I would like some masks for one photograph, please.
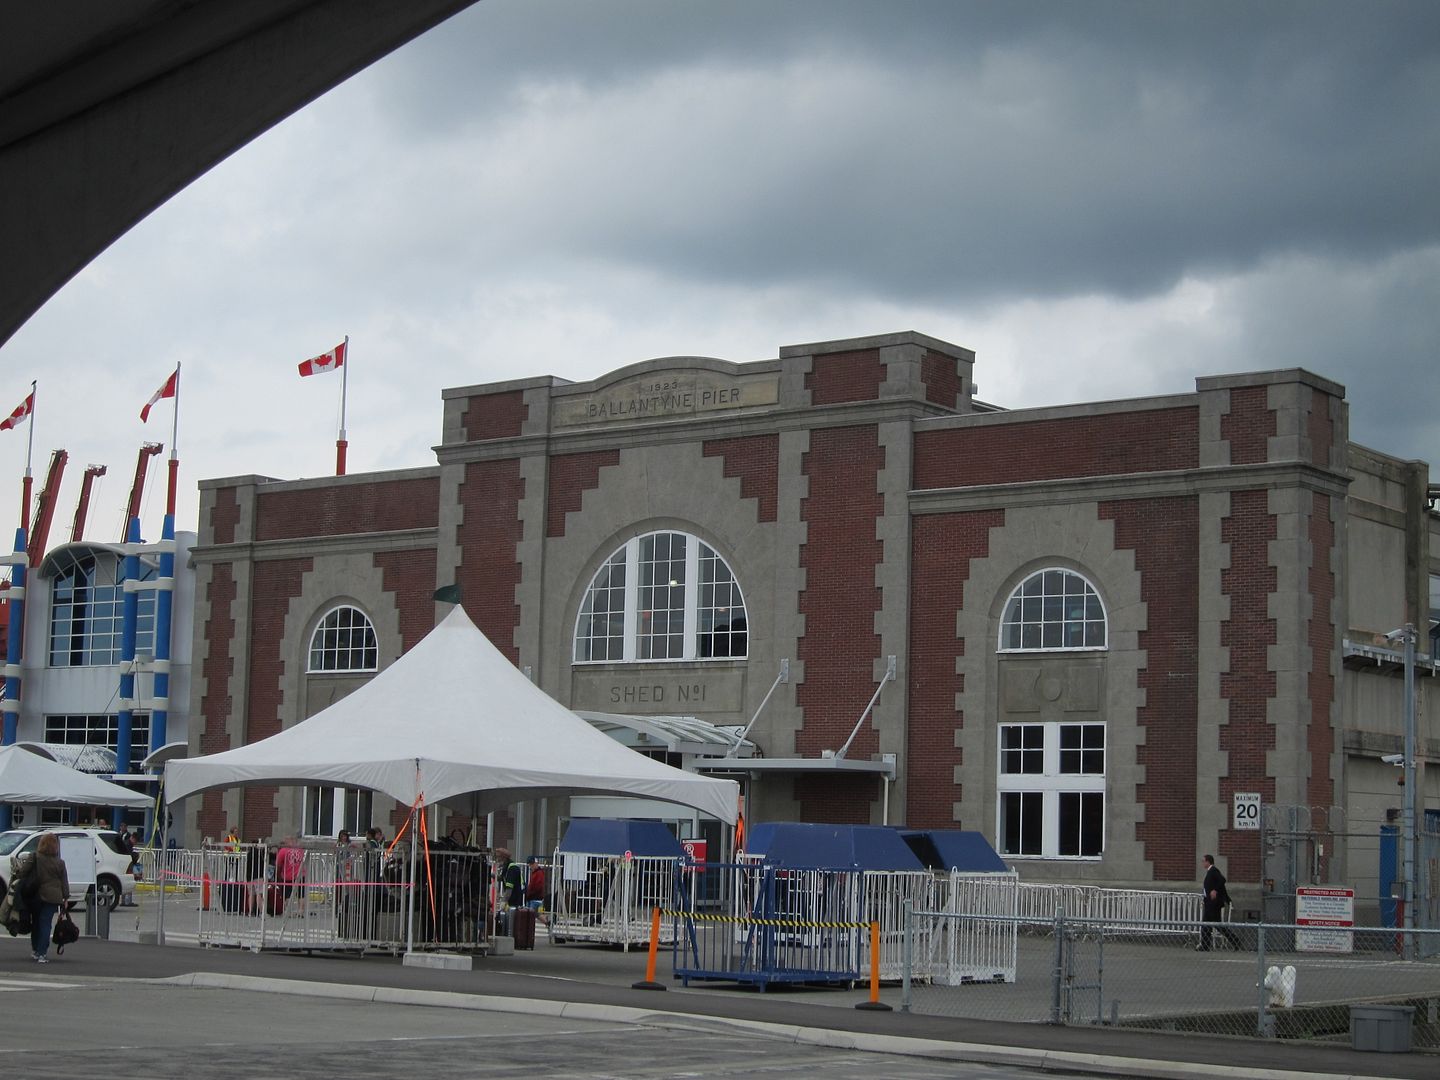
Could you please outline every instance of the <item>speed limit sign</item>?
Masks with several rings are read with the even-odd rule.
[[[1244,793],[1236,792],[1234,796],[1233,828],[1238,831],[1243,830],[1258,831],[1260,827],[1260,815],[1261,793]]]

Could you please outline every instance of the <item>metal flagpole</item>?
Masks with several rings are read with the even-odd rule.
[[[30,411],[28,419],[27,448],[26,465],[22,483],[21,528],[25,530],[28,538],[29,528],[30,499],[33,479],[32,473],[34,421],[35,410],[38,400],[38,380],[32,380],[32,390],[30,398]]]
[[[342,397],[339,432],[336,445],[337,451],[336,476],[345,476],[347,443],[346,428],[346,404],[348,385],[348,372],[350,361],[349,338],[346,334],[343,344],[343,350],[344,362],[340,365],[342,373]]]

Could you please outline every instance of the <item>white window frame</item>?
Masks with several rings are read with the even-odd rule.
[[[307,785],[304,789],[304,796],[301,819],[301,834],[307,837],[335,837],[342,828],[356,837],[372,826],[373,792],[369,789],[349,787],[329,787],[321,785]],[[312,817],[317,818],[318,825],[323,825],[328,816],[330,831],[312,828]],[[317,801],[322,801],[324,805],[317,805]]]
[[[1078,571],[1064,566],[1049,566],[1027,575],[1012,591],[1002,609],[997,650],[1002,653],[1064,652],[1094,652],[1108,650],[1108,613],[1103,598],[1090,580]],[[1082,627],[1094,622],[1099,622],[1103,639],[1099,644],[1064,645],[1007,645],[1008,632],[1015,622],[1012,614],[1028,599],[1038,599],[1043,609],[1046,597],[1043,592],[1038,598],[1027,598],[1022,595],[1024,588],[1039,577],[1043,583],[1045,574],[1059,574],[1078,580],[1084,587],[1084,596],[1087,603],[1092,596],[1099,607],[1099,620],[1086,617],[1079,620]],[[1042,617],[1041,622],[1029,624],[1040,626],[1043,639],[1046,626],[1055,624],[1055,620],[1047,620]],[[1065,626],[1076,621],[1062,617],[1058,622],[1063,640]],[[1026,620],[1021,619],[1021,626],[1026,625]]]
[[[598,664],[660,664],[698,661],[703,662],[745,659],[748,655],[749,631],[748,605],[738,578],[725,558],[712,546],[694,534],[674,529],[663,529],[634,536],[605,559],[592,577],[581,599],[572,634],[572,663],[579,665]],[[666,534],[679,536],[685,539],[684,575],[680,585],[684,590],[683,623],[681,655],[666,657],[641,657],[640,652],[640,631],[641,547],[644,540]],[[746,620],[746,650],[732,655],[700,656],[701,628],[701,575],[702,547],[729,575],[741,614]],[[588,603],[600,573],[623,553],[624,570],[623,601],[623,633],[620,656],[591,659],[582,656],[582,642],[611,640],[582,636]]]
[[[373,621],[364,610],[353,604],[346,603],[334,605],[318,620],[307,643],[306,656],[306,674],[330,674],[373,673],[378,671],[378,660],[379,656],[378,639]],[[327,668],[314,666],[315,646],[316,638],[325,631],[327,621],[340,612],[346,610],[352,611],[363,620],[373,647],[375,662],[368,666]],[[346,653],[354,650],[347,646]]]
[[[123,558],[107,555],[88,554],[81,557],[66,552],[66,565],[56,573],[50,584],[50,608],[47,631],[46,665],[53,668],[112,666],[121,663],[124,625],[125,582]],[[154,652],[156,593],[152,587],[137,591],[136,639],[135,648],[137,654]],[[158,568],[142,558],[137,581],[153,582],[158,574]]]
[[[1077,861],[1096,861],[1102,858],[1108,838],[1108,802],[1106,784],[1109,762],[1108,729],[1103,721],[1014,721],[1000,724],[997,734],[997,779],[995,848],[1005,858]],[[1061,797],[1068,794],[1100,796],[1100,851],[1093,854],[1061,854]],[[1005,795],[1038,794],[1042,799],[1040,851],[1024,854],[1005,850]],[[1062,728],[1101,729],[1102,770],[1098,773],[1061,772]],[[1005,729],[1041,729],[1043,733],[1043,767],[1040,773],[1005,773]],[[1098,751],[1092,748],[1080,752],[1093,754]]]

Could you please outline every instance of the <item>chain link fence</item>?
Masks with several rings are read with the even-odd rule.
[[[1050,919],[969,915],[917,910],[910,914],[902,1009],[932,1015],[1071,1025],[1098,1025],[1232,1036],[1351,1042],[1354,1018],[1379,1016],[1408,1024],[1413,1048],[1440,1048],[1440,930],[1406,931],[1389,928],[1324,928],[1289,924],[1069,919],[1062,914]],[[924,957],[914,943],[941,939],[964,941],[992,938],[1002,933],[1015,935],[1014,968],[1001,976],[945,984],[923,982]],[[1207,948],[1201,932],[1211,930]]]

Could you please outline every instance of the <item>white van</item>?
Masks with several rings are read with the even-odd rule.
[[[8,889],[13,859],[33,852],[44,832],[54,832],[60,837],[61,857],[65,862],[72,900],[86,903],[97,888],[102,903],[113,910],[123,896],[133,894],[136,879],[129,873],[130,859],[120,850],[118,834],[109,830],[58,827],[52,828],[16,829],[0,832],[0,876]]]

